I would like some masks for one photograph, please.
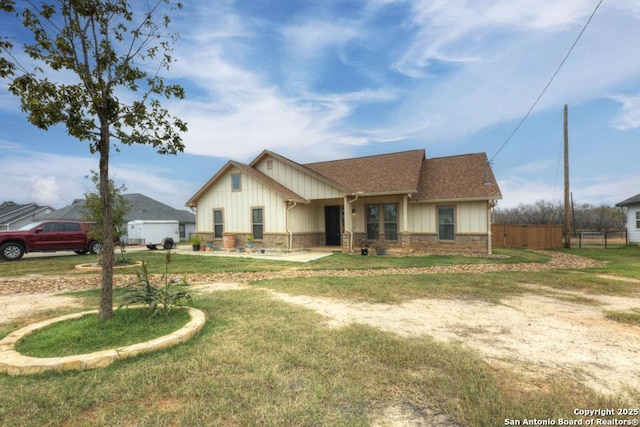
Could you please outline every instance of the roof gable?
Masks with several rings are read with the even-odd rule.
[[[42,212],[53,211],[53,208],[46,206],[40,206],[34,203],[24,204],[17,204],[9,202],[4,202],[0,207],[0,224],[8,225],[27,218],[36,216]]]
[[[197,207],[197,201],[228,173],[234,168],[237,168],[265,185],[278,194],[284,199],[301,203],[308,203],[308,200],[289,189],[253,167],[236,161],[228,161],[217,173],[186,202],[186,206]]]

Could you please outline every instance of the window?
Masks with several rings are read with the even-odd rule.
[[[64,223],[62,224],[65,232],[79,232],[80,230],[80,224],[78,223]]]
[[[263,239],[263,232],[264,228],[263,219],[263,208],[252,208],[252,233],[255,239],[259,240]]]
[[[450,241],[455,240],[455,232],[454,211],[454,207],[439,207],[438,210],[438,236],[439,240]]]
[[[179,235],[181,240],[185,239],[186,237],[186,228],[185,224],[181,223],[179,225]]]
[[[60,230],[59,225],[61,224],[57,223],[44,223],[42,229],[43,227],[43,232],[47,233],[52,232],[59,232]]]
[[[224,229],[223,218],[223,213],[222,209],[215,209],[213,210],[214,232],[214,238],[222,238],[223,236]]]
[[[380,205],[368,205],[366,211],[367,215],[366,220],[366,224],[367,240],[377,240],[382,233],[386,240],[398,240],[398,204],[382,204]]]
[[[640,229],[640,211],[636,211],[635,213],[636,221],[636,228],[639,229]]]
[[[240,191],[241,189],[241,174],[239,173],[233,173],[235,174],[231,174],[232,187],[232,191]]]

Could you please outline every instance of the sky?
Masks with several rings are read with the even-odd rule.
[[[497,208],[510,208],[542,200],[563,203],[563,107],[568,104],[570,189],[574,202],[611,205],[640,193],[640,2],[633,0],[262,0],[241,1],[225,0],[187,1],[171,15],[170,31],[179,35],[172,54],[175,63],[162,75],[168,83],[183,85],[186,99],[162,101],[172,114],[188,123],[183,154],[163,156],[146,146],[125,146],[111,155],[111,177],[129,193],[141,193],[174,207],[185,209],[185,202],[230,159],[248,163],[266,149],[300,163],[304,163],[420,149],[430,158],[486,152],[503,195]],[[0,81],[0,200],[64,207],[94,188],[88,176],[98,168],[98,157],[89,152],[88,144],[73,138],[60,126],[43,131],[28,123],[17,98],[8,92],[8,81]],[[12,37],[18,48],[26,35],[17,20],[0,14],[0,35]],[[15,57],[29,63],[16,49]]]

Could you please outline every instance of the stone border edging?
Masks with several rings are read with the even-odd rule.
[[[91,310],[50,319],[29,325],[8,335],[0,341],[0,373],[5,373],[12,376],[37,374],[52,371],[61,372],[71,370],[84,370],[107,367],[115,361],[170,347],[189,340],[201,330],[205,323],[206,317],[203,311],[189,307],[189,313],[192,319],[180,329],[170,334],[156,338],[147,342],[85,354],[60,357],[40,358],[25,356],[14,350],[14,346],[19,340],[37,330],[54,323],[66,320],[76,319],[88,314],[97,313],[99,310]]]

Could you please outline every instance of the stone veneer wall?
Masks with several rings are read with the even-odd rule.
[[[403,252],[410,253],[442,253],[446,254],[463,253],[487,253],[488,245],[488,236],[485,234],[456,234],[454,241],[439,241],[436,233],[432,234],[403,234],[401,237]]]

